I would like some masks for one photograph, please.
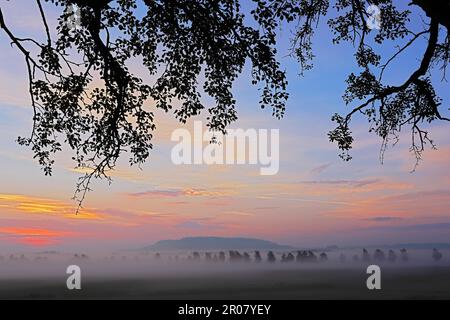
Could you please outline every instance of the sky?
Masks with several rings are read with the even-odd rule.
[[[274,119],[269,110],[261,110],[258,105],[259,92],[251,83],[248,67],[234,85],[239,118],[232,128],[280,129],[280,166],[278,174],[265,176],[259,174],[259,165],[174,165],[171,160],[171,151],[176,143],[170,140],[171,133],[178,128],[193,129],[193,121],[183,125],[174,120],[172,115],[158,111],[154,145],[149,161],[140,168],[127,166],[126,158],[112,174],[113,182],[95,181],[80,214],[75,215],[76,205],[72,199],[77,179],[83,172],[74,168],[70,151],[66,150],[57,156],[53,176],[45,177],[31,151],[16,144],[17,137],[30,135],[32,115],[28,93],[25,63],[15,48],[11,47],[4,33],[0,33],[0,251],[29,250],[111,250],[139,248],[163,239],[175,239],[188,236],[235,236],[261,238],[300,247],[336,245],[343,246],[427,242],[450,242],[450,140],[446,123],[434,123],[430,128],[439,150],[426,150],[418,168],[412,173],[416,158],[408,151],[410,141],[407,131],[396,146],[387,150],[383,164],[379,160],[381,140],[369,133],[366,121],[360,117],[351,124],[356,139],[350,163],[339,159],[337,147],[328,141],[327,132],[332,128],[331,115],[349,110],[342,101],[346,77],[357,70],[351,44],[331,45],[331,36],[326,26],[320,27],[314,41],[314,69],[299,77],[299,64],[288,55],[290,28],[285,25],[280,31],[278,48],[280,61],[288,75],[290,96],[285,117],[281,120]],[[33,2],[25,0],[1,1],[1,7],[10,28],[21,35],[42,37],[44,30]],[[393,66],[385,78],[395,85],[402,82],[417,65],[424,48],[422,42],[410,48]],[[434,77],[438,94],[448,103],[450,96],[448,83],[440,83],[438,72]],[[51,26],[55,24],[56,11],[46,4]],[[386,58],[396,43],[379,48]],[[145,72],[136,62],[130,68],[138,73]],[[420,19],[411,21],[413,28],[420,29]],[[205,98],[205,104],[211,104],[211,99]]]

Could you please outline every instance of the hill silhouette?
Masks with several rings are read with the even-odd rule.
[[[162,240],[150,246],[143,248],[146,250],[217,250],[240,249],[290,249],[292,247],[265,240],[250,238],[228,237],[188,237],[176,240]]]

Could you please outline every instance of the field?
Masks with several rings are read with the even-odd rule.
[[[222,264],[199,262],[175,262],[147,260],[129,260],[104,263],[105,261],[77,261],[82,270],[82,290],[67,290],[66,281],[68,276],[65,272],[67,264],[62,261],[39,263],[11,262],[0,264],[0,299],[182,299],[319,299],[450,299],[450,266],[444,262],[435,265],[413,264],[381,264],[381,290],[368,290],[366,284],[367,277],[366,266],[363,262],[342,264],[335,262],[308,264],[301,264],[294,262],[289,264],[277,263],[273,264],[265,263],[226,263]]]

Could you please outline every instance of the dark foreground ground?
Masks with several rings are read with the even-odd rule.
[[[82,291],[69,291],[66,287],[66,278],[36,279],[31,276],[27,279],[0,279],[0,299],[179,299],[183,300],[194,299],[327,299],[450,299],[450,267],[446,266],[434,267],[415,267],[404,269],[382,269],[381,290],[368,290],[366,286],[367,273],[364,268],[345,269],[341,268],[313,269],[240,270],[236,272],[227,271],[214,273],[196,273],[172,275],[157,275],[85,277],[82,282]]]

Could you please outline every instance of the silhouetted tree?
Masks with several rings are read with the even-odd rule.
[[[230,262],[234,262],[236,260],[235,257],[235,252],[232,250],[230,250],[229,253],[229,258]]]
[[[281,262],[291,262],[295,260],[295,258],[293,254],[291,253],[283,253],[281,258]]]
[[[380,249],[376,249],[374,255],[374,260],[380,262],[386,261],[385,260],[385,253]]]
[[[243,260],[243,256],[239,251],[235,251],[235,256],[237,261],[241,261]]]
[[[249,23],[244,19],[239,0],[164,1],[145,0],[140,4],[145,12],[143,16],[136,15],[137,0],[96,1],[76,0],[44,0],[49,4],[63,9],[56,30],[50,30],[45,9],[40,0],[36,0],[39,16],[42,20],[46,37],[44,42],[16,36],[7,25],[2,11],[0,9],[0,26],[8,38],[24,56],[28,70],[34,124],[31,137],[18,139],[20,144],[30,145],[46,174],[52,174],[52,154],[62,150],[62,140],[75,151],[74,159],[78,167],[90,170],[79,182],[77,193],[81,202],[93,177],[108,177],[108,171],[114,168],[120,155],[127,151],[131,154],[130,161],[133,165],[143,163],[149,156],[155,127],[154,114],[149,105],[151,100],[154,107],[165,111],[174,110],[174,116],[183,123],[192,116],[198,115],[205,107],[202,101],[201,90],[216,101],[208,110],[208,126],[212,131],[225,133],[227,126],[237,119],[232,86],[248,60],[252,70],[252,83],[262,85],[260,107],[271,107],[276,118],[283,117],[287,96],[286,77],[275,57],[276,53],[272,18],[282,19],[291,18],[295,13],[287,8],[281,16],[273,12],[269,15],[259,11],[253,11],[254,23]],[[126,63],[133,59],[142,59],[143,65],[155,79],[154,84],[144,83],[143,79],[129,70]],[[74,18],[73,7],[80,19],[75,29],[69,21]],[[35,46],[40,53],[32,56],[30,46]],[[103,84],[93,83],[98,75]],[[199,85],[200,77],[204,77],[203,86]],[[58,32],[53,40],[54,31]]]
[[[345,263],[347,258],[345,254],[343,253],[342,252],[339,256],[339,260],[341,263]]]
[[[269,251],[267,255],[267,261],[271,263],[275,262],[276,260],[275,254],[271,251]]]
[[[307,261],[310,262],[317,262],[317,260],[318,260],[316,255],[310,250],[308,251],[307,252]]]
[[[313,35],[321,19],[328,16],[334,44],[349,40],[355,47],[355,59],[362,72],[349,75],[344,100],[346,104],[356,103],[345,117],[337,114],[332,117],[338,127],[329,133],[329,140],[337,143],[345,160],[349,160],[353,139],[349,125],[355,114],[364,114],[370,123],[370,131],[382,138],[382,153],[390,140],[398,140],[398,133],[406,126],[412,131],[411,150],[419,162],[426,143],[435,146],[423,125],[438,120],[450,121],[440,110],[442,103],[435,91],[430,74],[433,66],[439,66],[444,74],[449,58],[450,7],[447,0],[411,0],[415,15],[425,14],[421,30],[414,30],[407,24],[414,12],[398,9],[392,0],[335,0],[331,6],[330,0],[252,0],[253,9],[246,17],[238,0],[196,1],[138,0],[45,0],[48,6],[55,6],[61,9],[57,30],[51,30],[47,18],[46,9],[41,0],[36,0],[37,15],[41,20],[46,40],[17,36],[0,9],[0,28],[25,59],[29,81],[29,91],[34,114],[31,136],[19,138],[19,144],[30,146],[46,175],[52,174],[53,155],[67,145],[75,152],[73,158],[78,167],[88,171],[78,182],[76,196],[81,205],[93,177],[110,179],[109,174],[123,152],[130,152],[130,164],[142,164],[149,156],[156,124],[149,100],[155,108],[167,111],[174,110],[175,117],[183,122],[205,109],[200,90],[215,100],[215,105],[208,109],[208,126],[212,131],[225,133],[227,126],[238,118],[231,88],[247,61],[251,64],[252,84],[261,84],[261,107],[271,107],[276,118],[283,117],[288,96],[286,76],[276,59],[276,37],[282,23],[294,22],[296,27],[292,41],[292,55],[298,58],[302,72],[311,69]],[[423,52],[418,54],[419,66],[400,84],[387,83],[383,75],[393,61],[423,38],[427,40]],[[155,82],[147,83],[128,68],[127,63],[140,59]],[[373,17],[366,9],[373,3],[381,10],[379,30],[368,28]],[[392,56],[382,58],[374,49],[374,44],[393,45],[395,50]],[[74,19],[73,7],[80,19],[75,29],[69,21]],[[138,5],[142,7],[143,14],[136,14]],[[201,89],[199,84],[201,75],[204,79]]]
[[[296,261],[299,262],[304,262],[306,260],[307,256],[307,252],[305,251],[297,251]]]
[[[434,248],[433,247],[432,257],[435,261],[439,261],[441,260],[443,256],[441,252],[438,249]]]
[[[328,256],[327,255],[324,251],[323,253],[321,253],[319,257],[321,262],[324,262],[328,260]]]
[[[288,253],[286,258],[287,262],[293,262],[295,259],[294,255],[290,252]]]
[[[409,256],[407,250],[408,249],[402,248],[400,251],[401,255],[401,259],[404,263],[405,262],[409,261]]]
[[[365,262],[369,262],[371,259],[370,255],[366,249],[364,247],[363,252],[362,260]]]
[[[230,257],[230,261],[232,262],[236,262],[241,261],[243,260],[243,256],[237,251],[231,250],[229,253]]]
[[[408,22],[411,18],[411,10],[398,10],[392,0],[369,1],[361,0],[337,0],[336,5],[342,13],[339,17],[329,20],[329,24],[334,31],[334,42],[350,41],[356,44],[355,59],[361,70],[360,74],[351,73],[346,81],[348,85],[344,97],[345,104],[357,103],[345,117],[335,114],[333,118],[337,125],[336,129],[329,133],[330,141],[336,141],[342,152],[341,157],[347,160],[351,159],[348,153],[352,146],[353,139],[349,126],[350,121],[358,113],[366,116],[370,124],[369,132],[373,132],[382,139],[381,160],[389,142],[395,143],[399,138],[399,133],[406,127],[411,130],[411,151],[415,156],[417,165],[427,142],[434,148],[435,144],[424,127],[428,123],[438,120],[450,121],[448,117],[442,115],[439,110],[442,102],[436,93],[431,80],[431,70],[438,65],[442,72],[441,80],[445,79],[445,72],[449,59],[450,39],[449,35],[450,19],[450,8],[448,0],[427,1],[423,0],[411,0],[410,5],[420,8],[427,17],[422,29],[416,31],[408,28]],[[418,43],[422,37],[426,39],[426,46],[418,56],[419,66],[415,69],[399,84],[388,83],[384,77],[386,69],[407,50],[413,45]],[[374,38],[370,37],[371,30],[368,26],[369,14],[365,9],[370,4],[376,4],[381,11],[379,28]],[[382,62],[382,56],[375,51],[373,44],[384,44],[394,39],[398,45],[393,54]],[[311,5],[316,8],[317,17],[311,21],[306,21],[304,26],[311,26],[324,12],[316,2],[328,5],[328,1],[313,1]],[[300,29],[300,39],[309,44],[312,31]],[[300,48],[300,58],[307,57],[311,47],[307,45],[305,49]]]
[[[397,256],[393,250],[391,248],[388,253],[388,261],[393,262],[395,262],[397,260]]]
[[[194,251],[193,254],[193,259],[196,261],[200,261],[201,257],[200,258],[200,253],[196,251]]]
[[[261,263],[262,259],[261,255],[259,251],[255,251],[254,260],[254,261],[259,263],[260,261]]]

